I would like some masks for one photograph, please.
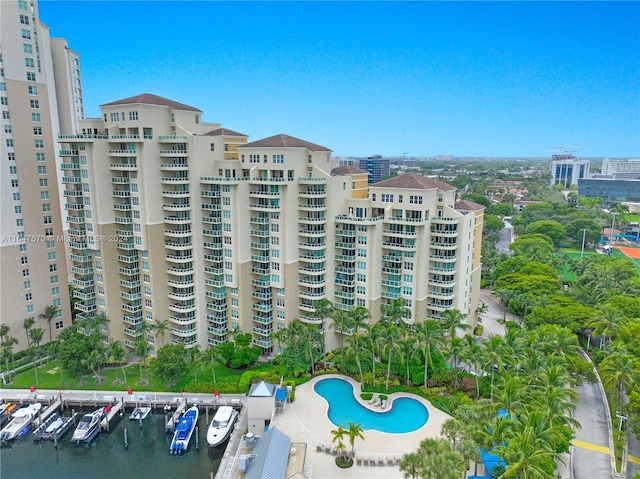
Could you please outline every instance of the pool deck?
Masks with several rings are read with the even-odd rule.
[[[331,445],[332,436],[330,431],[337,427],[327,419],[328,405],[325,399],[318,395],[313,388],[317,381],[330,378],[338,378],[350,382],[354,388],[355,397],[362,405],[378,412],[383,410],[360,400],[361,387],[359,383],[348,377],[337,375],[323,375],[297,387],[294,402],[286,405],[285,412],[276,414],[273,425],[289,436],[293,442],[307,443],[305,465],[313,466],[313,479],[356,478],[380,478],[391,479],[405,477],[397,465],[367,466],[354,464],[350,469],[339,469],[335,463],[335,456],[315,450],[318,444]],[[429,419],[423,427],[411,433],[389,434],[371,430],[362,432],[366,440],[356,439],[355,444],[356,458],[360,457],[378,459],[382,458],[386,462],[387,457],[401,456],[406,453],[415,451],[422,439],[440,436],[442,423],[451,417],[432,406],[427,400],[409,393],[389,393],[387,411],[391,408],[393,399],[401,397],[410,397],[419,401],[427,407],[429,414]],[[347,438],[346,442],[347,450],[351,449]]]

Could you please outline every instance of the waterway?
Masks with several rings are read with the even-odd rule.
[[[101,432],[90,445],[75,445],[70,442],[73,431],[73,427],[59,440],[57,449],[51,441],[35,442],[31,440],[31,431],[23,437],[0,450],[0,478],[5,479],[182,479],[208,479],[218,470],[226,443],[216,448],[210,448],[206,441],[207,426],[204,414],[200,417],[198,427],[199,448],[195,448],[195,435],[192,439],[189,450],[181,456],[171,456],[169,451],[172,435],[164,431],[164,414],[160,412],[149,415],[140,428],[139,422],[128,420],[128,410],[124,417],[113,420],[109,432]],[[124,428],[128,430],[128,449],[124,447]]]

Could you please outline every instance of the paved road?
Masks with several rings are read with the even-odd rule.
[[[630,432],[629,437],[629,445],[628,449],[629,459],[627,463],[627,479],[631,479],[635,474],[640,473],[640,441],[636,439],[634,434]]]
[[[513,226],[507,226],[498,232],[499,237],[499,241],[496,245],[496,250],[501,253],[505,253],[510,254],[509,246],[513,240]]]
[[[598,384],[585,383],[578,389],[579,397],[574,417],[583,427],[576,430],[575,434],[573,458],[573,473],[575,479],[607,479],[611,477],[609,450],[608,428],[604,402]]]

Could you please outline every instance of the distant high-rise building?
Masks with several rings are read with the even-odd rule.
[[[370,184],[379,182],[390,175],[390,163],[389,159],[384,158],[380,155],[374,155],[364,159],[359,159],[359,169],[366,170],[369,174],[368,183]]]
[[[405,174],[367,187],[368,172],[353,166],[340,166],[327,147],[282,134],[247,143],[247,136],[203,121],[200,109],[153,95],[145,94],[101,105],[102,118],[80,122],[85,134],[63,137],[64,170],[69,214],[74,281],[82,301],[79,307],[85,317],[105,312],[109,336],[133,348],[137,340],[147,340],[154,349],[169,343],[205,347],[226,342],[234,329],[251,334],[253,343],[267,353],[280,352],[272,334],[296,319],[320,326],[328,346],[335,347],[341,334],[351,335],[352,331],[340,331],[316,315],[316,302],[325,298],[344,311],[362,305],[378,320],[382,306],[400,298],[410,311],[409,324],[440,318],[444,310],[459,309],[473,325],[480,291],[480,252],[484,207],[468,202],[456,202],[455,187],[414,174]],[[147,326],[167,319],[170,327],[164,338],[149,335]]]
[[[28,345],[23,328],[24,318],[32,318],[36,321],[35,328],[44,328],[43,343],[54,337],[71,322],[65,249],[64,223],[61,213],[64,203],[59,192],[59,172],[60,158],[57,146],[58,131],[75,132],[83,111],[78,55],[68,48],[66,40],[50,38],[48,27],[39,21],[37,1],[0,1],[0,94],[2,158],[0,180],[1,241],[0,248],[0,320],[10,328],[10,334],[20,340],[16,348],[23,349]],[[57,310],[50,320],[38,319],[48,308]]]
[[[552,156],[551,169],[551,186],[559,184],[566,188],[572,185],[577,185],[580,178],[588,178],[589,174],[589,168],[590,164],[589,160],[585,160],[577,158],[570,154],[557,154]]]
[[[603,160],[601,175],[604,176],[610,176],[616,179],[635,179],[640,178],[640,159],[628,159],[624,160],[612,159],[607,159]]]

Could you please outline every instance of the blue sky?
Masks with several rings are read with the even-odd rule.
[[[579,156],[640,157],[640,2],[281,2],[59,1],[40,0],[40,19],[50,27],[52,36],[68,38],[70,47],[80,53],[86,116],[99,117],[98,105],[145,92],[166,97],[204,110],[203,119],[249,135],[251,141],[284,132],[331,148],[336,155],[404,154],[411,156],[450,154],[458,156],[549,156],[552,146],[576,147]]]

